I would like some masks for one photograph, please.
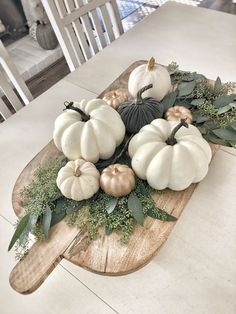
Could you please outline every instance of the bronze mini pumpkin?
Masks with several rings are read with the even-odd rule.
[[[124,196],[128,194],[134,189],[135,185],[135,177],[134,173],[132,169],[126,165],[116,163],[118,164],[113,164],[104,169],[101,174],[100,179],[100,186],[103,191],[109,195],[116,196],[114,197],[119,197]]]
[[[167,120],[170,121],[179,121],[182,119],[186,119],[186,122],[190,124],[191,124],[192,120],[192,114],[190,110],[183,106],[176,106],[172,107],[167,110],[165,115]]]
[[[128,90],[120,88],[120,89],[110,91],[105,94],[103,98],[107,103],[109,105],[115,109],[116,109],[120,106],[119,105],[126,101],[130,99],[130,95],[128,91]]]

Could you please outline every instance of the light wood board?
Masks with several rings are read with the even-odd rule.
[[[46,241],[37,241],[31,248],[26,256],[16,264],[10,275],[10,285],[17,291],[23,294],[31,293],[37,289],[43,282],[60,261],[63,258],[90,271],[105,275],[124,275],[137,270],[147,264],[158,251],[162,245],[167,239],[176,222],[163,222],[149,217],[145,219],[144,227],[137,225],[128,245],[121,245],[119,241],[120,236],[114,233],[107,237],[103,231],[90,245],[87,241],[87,235],[76,228],[67,225],[63,220],[52,228]],[[63,157],[62,153],[58,151],[52,141],[26,166],[26,167],[20,175],[14,187],[12,199],[14,211],[19,218],[24,214],[24,204],[20,196],[20,192],[23,187],[31,183],[35,169],[40,166],[47,165],[48,161]],[[197,184],[192,184],[188,189],[179,192],[167,190],[160,194],[154,193],[153,197],[158,207],[179,218],[185,206],[196,188]],[[115,89],[119,87],[127,88],[127,83],[130,72],[136,67],[147,61],[138,61],[133,64],[104,91],[99,97],[102,97],[105,92]],[[217,148],[217,145],[211,145],[214,154]]]

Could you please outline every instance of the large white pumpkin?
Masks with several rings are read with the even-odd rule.
[[[99,180],[100,176],[99,172],[93,164],[82,159],[78,159],[74,161],[69,161],[66,165],[59,170],[56,182],[58,187],[63,195],[68,198],[73,200],[80,201],[91,197],[98,191],[99,187]]]
[[[123,140],[125,133],[125,127],[118,113],[103,100],[99,99],[94,99],[89,101],[83,100],[80,102],[69,103],[66,107],[68,109],[56,118],[53,136],[54,142],[57,148],[64,153],[64,154],[68,159],[73,160],[81,158],[94,163],[100,159],[107,159],[112,156],[116,148]]]
[[[175,190],[182,190],[186,188],[192,183],[201,181],[207,173],[212,154],[209,144],[203,139],[201,134],[197,128],[192,125],[187,125],[182,119],[181,123],[170,121],[170,122],[163,119],[156,119],[150,124],[143,127],[131,140],[129,146],[129,154],[132,159],[132,167],[138,177],[147,181],[152,188],[159,190],[167,188]],[[189,127],[181,126],[181,124]]]
[[[128,89],[131,95],[135,97],[140,89],[150,84],[153,84],[153,88],[146,91],[143,95],[143,97],[152,97],[159,101],[163,99],[165,95],[167,95],[170,90],[171,86],[171,81],[170,76],[166,68],[160,65],[155,64],[155,59],[151,58],[147,64],[143,64],[137,67],[131,72],[128,83]]]

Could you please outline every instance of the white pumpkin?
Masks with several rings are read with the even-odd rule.
[[[56,118],[53,136],[54,142],[57,148],[64,153],[67,158],[71,160],[75,160],[81,158],[94,163],[100,159],[107,159],[112,156],[116,148],[123,140],[125,133],[125,127],[119,114],[103,100],[99,99],[94,99],[89,101],[83,100],[80,102],[69,103],[66,107],[68,109]]]
[[[74,161],[69,161],[66,165],[59,170],[56,182],[58,187],[63,195],[67,198],[79,201],[90,198],[98,191],[99,187],[99,180],[100,176],[99,172],[93,164],[82,159],[78,159]]]
[[[201,181],[207,173],[212,154],[209,144],[205,141],[197,128],[192,125],[188,125],[183,119],[181,122],[167,121],[163,119],[156,119],[150,124],[143,127],[131,140],[129,146],[129,154],[132,159],[132,167],[138,177],[147,181],[149,185],[155,189],[160,190],[168,188],[175,190],[182,190],[186,188],[192,183]],[[180,127],[184,125],[185,127]]]
[[[171,81],[170,76],[166,68],[160,65],[155,64],[155,59],[151,58],[147,64],[143,64],[137,67],[131,72],[128,83],[128,89],[130,93],[135,98],[137,94],[141,88],[150,84],[153,84],[153,88],[146,91],[143,95],[143,97],[152,97],[159,101],[163,99],[165,95],[167,95],[171,88]]]

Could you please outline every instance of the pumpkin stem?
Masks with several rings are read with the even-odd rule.
[[[78,177],[81,175],[81,172],[78,166],[75,170],[75,176]]]
[[[166,141],[167,146],[168,145],[172,145],[172,146],[176,144],[177,144],[177,139],[176,141],[175,135],[179,129],[183,126],[187,128],[189,127],[188,123],[185,121],[188,119],[184,118],[186,119],[181,119],[180,123],[172,130],[171,134]]]
[[[65,103],[64,101],[65,109],[62,110],[65,110],[70,109],[75,111],[79,113],[80,113],[81,117],[83,122],[88,122],[86,121],[90,120],[90,116],[88,115],[83,111],[79,108],[73,106],[73,102],[70,102],[66,101]]]
[[[115,166],[114,170],[114,174],[117,174],[119,171]]]
[[[115,157],[112,161],[111,164],[115,164],[120,157],[122,157],[122,155],[126,152],[130,141],[134,135],[133,133],[127,140],[127,141],[124,146],[120,153],[116,156]]]
[[[142,94],[149,89],[153,87],[153,84],[148,84],[150,85],[145,86],[138,91],[137,95],[136,104],[142,104],[143,102]]]
[[[154,57],[151,57],[147,64],[147,70],[149,71],[153,71],[153,70],[155,66],[155,61]]]

